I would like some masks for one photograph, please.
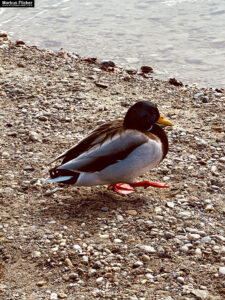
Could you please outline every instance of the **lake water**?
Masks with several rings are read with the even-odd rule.
[[[200,86],[225,87],[225,0],[79,0],[36,0],[34,8],[0,8],[0,30],[6,32],[14,39],[21,39],[32,45],[36,45],[41,48],[56,50],[63,48],[67,51],[78,53],[82,56],[113,60],[117,65],[137,68],[143,65],[149,65],[153,67],[157,77],[163,78],[174,77],[186,83],[198,82]]]

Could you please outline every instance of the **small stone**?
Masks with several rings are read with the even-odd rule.
[[[207,236],[202,238],[201,238],[200,242],[203,243],[210,243],[212,241],[211,237]]]
[[[196,93],[194,96],[195,100],[196,99],[203,97],[205,95],[202,93]]]
[[[108,207],[102,207],[101,210],[103,212],[107,212],[108,211]]]
[[[204,97],[201,97],[202,102],[204,103],[208,103],[209,102],[209,98],[206,96],[202,96]]]
[[[62,248],[66,246],[66,240],[62,240],[59,245],[59,247],[60,247]]]
[[[9,158],[10,156],[9,152],[5,151],[2,152],[2,157],[5,158]]]
[[[95,72],[101,72],[103,71],[99,68],[94,67],[93,70]]]
[[[181,212],[177,215],[181,218],[186,219],[190,217],[191,216],[191,212],[189,211],[183,211]]]
[[[64,299],[67,298],[67,294],[66,294],[63,292],[59,292],[58,295],[59,300],[60,299]]]
[[[148,255],[144,254],[141,256],[141,257],[144,262],[146,262],[150,261],[150,257]]]
[[[50,296],[50,300],[57,300],[58,298],[58,297],[57,293],[51,293]]]
[[[142,72],[148,74],[148,73],[152,73],[153,72],[153,68],[149,66],[142,66],[141,69]]]
[[[212,126],[212,129],[216,131],[222,131],[223,129],[223,127],[221,126]],[[224,157],[223,159],[225,159]],[[220,159],[219,160],[220,162]]]
[[[165,249],[162,247],[160,245],[157,249],[157,254],[158,252],[159,257],[164,257],[165,255]]]
[[[7,288],[7,285],[1,284],[0,285],[0,292],[5,291],[3,290]]]
[[[51,249],[53,253],[54,252],[57,252],[59,249],[58,245],[56,246]]]
[[[225,275],[225,266],[221,267],[219,267],[219,274],[221,275]]]
[[[85,255],[85,256],[82,257],[82,260],[84,264],[88,264],[89,260],[89,257]]]
[[[102,267],[102,263],[99,261],[95,261],[93,265],[94,269],[100,269]]]
[[[186,231],[193,234],[195,233],[198,233],[199,231],[199,230],[195,228],[188,227],[187,226]]]
[[[21,68],[25,68],[26,66],[24,63],[20,62],[16,65]]]
[[[130,300],[139,300],[139,298],[135,295],[133,296],[132,297],[131,295]]]
[[[145,273],[145,277],[150,280],[153,280],[154,278],[154,277],[151,273],[147,273],[146,275]]]
[[[105,89],[109,86],[101,82],[95,82],[95,85],[98,87]]]
[[[225,163],[225,156],[220,158],[219,157],[219,161],[223,163]]]
[[[98,277],[96,280],[97,285],[98,284],[101,284],[103,282],[104,278],[102,277]]]
[[[114,243],[122,243],[122,240],[117,238],[118,239],[114,239]]]
[[[207,204],[205,208],[206,211],[213,211],[214,209],[213,205],[209,204]]]
[[[139,248],[144,251],[151,254],[156,253],[156,251],[152,246],[146,245],[141,245]]]
[[[180,248],[181,251],[186,253],[189,252],[189,247],[185,245]]]
[[[39,141],[40,143],[41,139],[41,134],[37,133],[38,132],[31,131],[29,134],[30,140],[34,142],[35,142]]]
[[[199,139],[201,140],[198,140],[197,144],[199,145],[197,146],[207,146],[208,143],[206,143],[208,142],[203,139]]]
[[[200,235],[198,234],[188,234],[188,237],[190,241],[195,241],[199,239],[200,239]]]
[[[145,222],[145,223],[148,228],[150,229],[154,227],[154,223],[152,221],[148,220]]]
[[[111,254],[112,252],[107,248],[105,248],[105,251],[107,254]]]
[[[202,299],[208,299],[209,295],[209,292],[207,290],[193,289],[192,288],[191,293],[194,294],[197,298]]]
[[[65,259],[65,263],[69,268],[73,268],[73,265],[70,259],[68,258]]]
[[[162,208],[160,207],[156,207],[155,206],[154,211],[156,214],[160,214],[162,212]]]
[[[184,282],[184,278],[180,276],[176,278],[178,279],[177,280],[178,282],[183,284]]]
[[[13,131],[12,132],[8,132],[8,136],[16,137],[17,136],[17,132]]]
[[[18,46],[25,45],[25,42],[21,40],[16,40],[15,45]]]
[[[99,237],[103,239],[108,239],[109,238],[109,234],[100,234]]]
[[[135,210],[126,210],[125,213],[132,216],[136,216],[137,215],[137,211]]]
[[[73,249],[80,253],[82,253],[82,249],[80,245],[73,245]]]
[[[40,280],[42,281],[37,282],[37,286],[42,286],[46,285],[47,282],[44,280]]]
[[[88,271],[88,276],[91,277],[95,276],[97,274],[97,270],[92,268],[91,267]]]
[[[112,61],[108,61],[104,60],[106,61],[101,61],[100,64],[105,67],[112,67],[112,68],[116,66],[114,62]]]
[[[211,167],[211,172],[214,173],[217,171],[217,167],[218,166],[214,165],[212,166]]]
[[[203,257],[202,256],[202,252],[200,248],[196,248],[195,253],[195,255],[199,258]]]
[[[124,217],[121,215],[117,215],[116,217],[119,222],[120,222],[124,221]]]
[[[3,32],[0,32],[0,38],[7,38],[7,34]]]
[[[76,280],[80,277],[79,276],[77,273],[73,272],[69,274],[69,279]]]
[[[172,232],[165,232],[165,238],[168,239],[172,238],[174,235]]]
[[[134,268],[137,268],[143,266],[143,262],[141,261],[136,261],[133,265]]]
[[[36,258],[41,256],[41,252],[39,251],[33,251],[32,253],[32,257]]]
[[[167,201],[166,206],[170,208],[174,208],[175,205],[174,202],[168,202]]]
[[[175,78],[170,78],[169,81],[170,84],[176,86],[183,86],[183,83],[179,81]]]

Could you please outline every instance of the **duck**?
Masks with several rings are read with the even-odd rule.
[[[134,182],[135,178],[144,174],[154,168],[164,159],[168,152],[168,139],[163,127],[173,125],[173,123],[163,118],[158,109],[156,104],[146,100],[138,101],[129,108],[125,115],[124,119],[115,120],[102,124],[81,141],[52,160],[49,164],[62,159],[61,163],[49,170],[50,178],[46,180],[49,183],[54,183],[73,184],[77,186],[91,186],[108,185],[108,188],[121,195],[126,195],[135,191],[135,187],[142,187],[146,188],[150,186],[162,188],[169,187],[164,183],[153,182],[147,180],[139,182]]]

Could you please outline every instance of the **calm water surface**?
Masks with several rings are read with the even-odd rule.
[[[89,56],[112,60],[120,66],[140,67],[145,64],[152,66],[156,72],[158,77],[175,77],[186,83],[196,82],[203,86],[225,87],[225,0],[54,0],[50,1],[42,0],[36,0],[36,8],[8,8],[0,9],[0,30],[7,32],[13,39],[22,39],[33,45],[54,50],[63,48],[67,51],[78,53],[82,56]]]

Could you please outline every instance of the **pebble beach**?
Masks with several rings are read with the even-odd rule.
[[[55,52],[27,45],[25,41],[11,41],[6,34],[0,34],[0,155],[1,159],[0,186],[0,298],[6,300],[109,299],[128,300],[190,300],[201,299],[222,300],[225,296],[225,205],[224,201],[225,171],[225,139],[224,110],[225,90],[218,88],[200,88],[196,85],[185,85],[176,79],[158,80],[148,67],[141,71],[117,67],[108,62],[101,63],[96,58],[82,58],[77,54],[61,51]],[[82,139],[96,127],[107,121],[123,117],[128,108],[138,100],[148,100],[157,104],[163,115],[174,123],[173,128],[166,128],[170,146],[168,155],[157,168],[146,174],[141,178],[167,183],[169,187],[165,189],[149,188],[145,190],[140,188],[133,194],[123,197],[108,190],[106,186],[84,187],[53,185],[44,182],[48,175],[49,161]]]

